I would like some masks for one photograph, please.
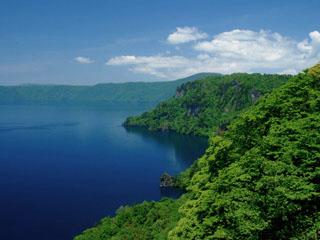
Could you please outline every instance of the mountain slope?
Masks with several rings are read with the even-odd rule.
[[[178,88],[174,97],[166,101],[161,103],[153,110],[136,117],[129,117],[124,124],[126,127],[145,127],[151,130],[172,130],[184,134],[189,134],[207,136],[219,130],[224,130],[227,123],[243,110],[257,101],[260,96],[269,92],[274,88],[286,82],[290,76],[289,75],[261,74],[232,74],[221,76],[212,76],[199,80],[185,83]]]
[[[188,183],[188,191],[193,194],[181,208],[182,217],[176,226],[169,234],[169,239],[318,239],[320,226],[320,184],[320,64],[293,78],[286,84],[271,93],[248,111],[244,113],[231,124],[229,130],[222,136],[212,137],[211,144],[204,156],[197,163],[196,171],[192,174],[191,182]]]
[[[90,240],[111,239],[115,240],[126,239],[138,240],[157,239],[167,239],[168,232],[174,227],[181,216],[178,211],[179,208],[185,200],[185,197],[181,197],[180,199],[176,200],[166,198],[156,202],[145,202],[132,206],[128,206],[119,208],[115,217],[107,217],[101,220],[98,225],[85,231],[80,235],[74,238],[76,240]]]
[[[103,105],[111,103],[124,104],[131,104],[151,106],[174,95],[176,88],[183,83],[197,79],[206,76],[218,74],[213,73],[200,73],[189,77],[173,81],[159,82],[138,82],[122,83],[118,84],[114,83],[100,84],[92,86],[79,86],[57,85],[32,85],[10,86],[0,86],[0,104],[59,104],[82,105]]]
[[[152,225],[152,239],[293,239],[319,239],[320,217],[320,64],[292,78],[286,83],[260,99],[255,105],[244,112],[230,124],[229,129],[219,136],[212,137],[205,155],[199,159],[188,174],[181,174],[187,187],[187,193],[178,200],[180,205],[179,212],[176,207],[171,207],[172,203],[158,202],[139,212],[135,211],[135,207],[129,209],[130,215],[116,215],[112,222],[99,225],[93,229],[86,231],[75,239],[151,239],[146,234],[150,229],[147,221]],[[150,223],[155,221],[155,217],[159,208],[169,210],[165,215],[159,214],[156,221],[165,223],[155,226]],[[168,216],[176,216],[169,224],[165,224],[168,220]],[[134,237],[130,229],[134,225]]]

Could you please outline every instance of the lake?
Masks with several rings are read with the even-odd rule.
[[[143,130],[127,130],[120,125],[127,116],[138,114],[142,111],[128,108],[120,109],[85,107],[25,106],[0,106],[0,222],[0,238],[8,240],[26,239],[35,240],[59,240],[70,239],[84,229],[92,226],[103,217],[114,213],[117,208],[122,205],[136,203],[146,200],[157,200],[164,196],[175,197],[178,193],[174,191],[162,191],[159,187],[159,177],[164,171],[173,174],[177,174],[189,166],[200,156],[204,153],[206,146],[206,139],[180,135],[172,133],[156,133]]]

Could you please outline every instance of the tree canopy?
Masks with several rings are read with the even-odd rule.
[[[320,231],[320,95],[320,65],[316,65],[292,78],[286,83],[260,99],[256,104],[240,114],[229,126],[227,131],[211,137],[209,146],[204,156],[199,159],[194,165],[180,176],[181,181],[186,189],[187,193],[177,200],[165,200],[155,203],[145,203],[120,210],[117,215],[94,228],[86,231],[76,239],[169,239],[173,240],[184,239],[297,239],[319,239]],[[95,231],[96,235],[89,235]],[[160,221],[165,224],[156,224]],[[147,236],[145,232],[152,234]],[[125,215],[126,211],[131,214]]]
[[[154,131],[160,130],[163,131],[171,130],[183,134],[188,134],[204,136],[209,136],[219,131],[224,131],[226,126],[234,117],[257,101],[259,97],[269,92],[274,88],[279,86],[288,80],[289,75],[263,74],[251,74],[240,73],[228,75],[207,77],[196,81],[184,83],[177,89],[175,97],[171,98],[166,101],[162,102],[154,109],[139,116],[128,118],[124,125],[128,127],[144,127]]]

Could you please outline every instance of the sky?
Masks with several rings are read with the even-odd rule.
[[[200,72],[217,72],[225,74],[237,72],[286,73],[294,74],[320,61],[320,0],[314,0],[270,0],[266,1],[252,0],[96,0],[30,0],[26,1],[16,0],[0,0],[0,85],[35,84],[53,84],[92,85],[97,83],[139,81],[162,81],[178,79]]]

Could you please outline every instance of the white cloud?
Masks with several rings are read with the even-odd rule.
[[[281,72],[288,71],[292,73],[294,69],[296,72],[315,63],[320,60],[320,34],[317,30],[309,34],[310,40],[306,39],[300,42],[294,40],[276,33],[262,30],[258,32],[247,30],[241,30],[237,29],[229,32],[224,32],[217,35],[210,41],[205,41],[198,43],[193,48],[198,51],[205,52],[213,57],[218,58],[224,63],[231,63],[236,64],[237,68],[229,70],[238,71],[253,71],[256,69],[267,69],[271,71],[281,69]]]
[[[195,27],[177,27],[175,32],[172,33],[168,36],[167,41],[170,44],[178,44],[185,43],[198,40],[204,39],[208,37],[209,36],[205,33],[200,31]]]
[[[118,66],[130,66],[130,70],[134,72],[147,74],[162,78],[170,79],[182,77],[201,72],[217,72],[221,73],[244,72],[295,73],[320,61],[320,32],[314,31],[309,34],[309,38],[300,42],[277,33],[262,30],[257,32],[249,30],[241,30],[237,29],[228,32],[224,32],[217,35],[210,41],[202,41],[195,44],[190,50],[194,57],[189,57],[173,55],[135,56],[120,56],[112,58],[107,62],[107,65]]]
[[[211,53],[224,58],[235,59],[250,61],[251,60],[267,62],[272,62],[284,57],[284,56],[292,54],[292,50],[295,50],[295,43],[291,40],[287,38],[283,37],[277,33],[273,33],[265,31],[256,32],[248,30],[233,30],[233,31],[221,33],[214,37],[212,41],[206,41],[196,44],[194,48],[199,51]]]
[[[107,61],[106,65],[114,66],[127,65],[131,66],[131,71],[139,73],[144,73],[156,76],[162,78],[166,78],[175,77],[178,69],[183,68],[186,66],[190,65],[190,60],[182,56],[163,56],[159,55],[151,56],[135,56],[129,55],[127,56],[120,56],[112,58]]]
[[[317,57],[317,54],[319,57],[320,47],[320,33],[317,31],[312,31],[314,32],[310,32],[309,35],[311,41],[307,40],[307,39],[298,44],[300,45],[299,46],[303,45],[304,50],[310,55]]]
[[[94,60],[91,59],[86,57],[79,56],[73,59],[78,63],[83,64],[89,64],[94,63]]]

